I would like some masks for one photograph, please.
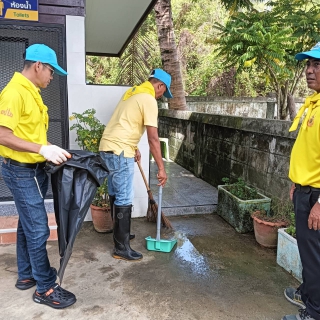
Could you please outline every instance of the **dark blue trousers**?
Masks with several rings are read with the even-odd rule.
[[[317,320],[320,320],[320,230],[316,231],[308,228],[308,219],[311,209],[316,202],[320,194],[320,191],[305,190],[305,192],[295,189],[293,197],[294,206],[296,221],[296,228],[297,242],[303,268],[302,273],[302,278],[303,282],[299,288],[301,292],[303,301],[309,314]]]

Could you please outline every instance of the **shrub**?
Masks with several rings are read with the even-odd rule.
[[[247,186],[244,180],[240,178],[238,178],[237,182],[231,183],[229,178],[223,178],[222,180],[225,185],[227,185],[227,190],[232,194],[242,200],[248,200],[259,199],[261,198],[258,194],[257,190],[255,188],[251,188]]]
[[[93,109],[88,109],[81,113],[72,113],[72,116],[70,116],[69,120],[76,120],[76,123],[71,126],[69,130],[75,130],[77,135],[76,141],[83,150],[94,152],[99,152],[99,147],[100,141],[105,127],[95,115],[97,110]]]
[[[284,222],[287,226],[291,225],[291,219],[292,213],[294,216],[293,209],[293,205],[291,201],[284,200],[277,198],[272,198],[271,203],[270,209],[270,213],[268,214],[264,211],[263,210],[256,212],[254,212],[254,215],[258,218],[265,221],[272,222]]]
[[[290,223],[286,230],[285,231],[290,235],[295,238],[296,238],[296,234],[295,219],[295,215],[293,211],[290,215]]]
[[[76,123],[71,126],[69,130],[75,130],[77,135],[76,142],[78,142],[79,147],[83,149],[91,152],[98,153],[100,141],[105,127],[95,115],[97,110],[93,109],[88,109],[81,113],[73,113],[69,118],[70,121],[76,120]],[[94,198],[92,204],[99,207],[108,207],[108,193],[107,178],[104,183],[98,188]]]

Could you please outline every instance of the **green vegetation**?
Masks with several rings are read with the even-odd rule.
[[[293,205],[292,201],[288,200],[285,200],[277,198],[272,198],[270,211],[271,221],[281,221],[286,222],[288,226],[289,225],[291,220],[291,217],[293,213]]]
[[[295,53],[310,49],[320,38],[320,1],[287,0],[254,1],[246,0],[171,0],[174,30],[183,78],[185,95],[242,96],[254,97],[265,96],[269,93],[275,94],[280,107],[278,117],[285,120],[289,115],[293,118],[295,112],[293,96],[306,96],[309,92],[303,77],[304,63],[297,63],[294,58]],[[162,65],[154,11],[152,11],[139,31],[123,54],[121,58],[87,57],[87,79],[88,83],[107,84],[123,84],[132,85],[145,80],[150,70]]]
[[[311,2],[307,4],[301,0],[292,1],[284,0],[280,1],[269,1],[267,10],[259,11],[253,8],[246,11],[232,13],[226,24],[216,23],[215,26],[220,32],[217,39],[219,56],[225,57],[223,64],[226,69],[235,67],[238,73],[247,68],[251,74],[256,74],[257,69],[252,66],[258,66],[260,75],[276,94],[277,99],[279,119],[286,119],[289,111],[292,119],[295,115],[295,107],[292,97],[297,92],[299,83],[304,71],[305,63],[298,63],[294,58],[296,53],[308,50],[320,40],[319,32],[320,24],[320,6]]]
[[[261,198],[258,194],[257,190],[253,188],[248,187],[243,179],[239,178],[236,182],[232,183],[231,184],[229,178],[224,177],[222,180],[225,185],[227,185],[227,190],[232,194],[238,198],[242,200],[250,200],[257,199]]]
[[[291,201],[289,200],[285,200],[276,198],[272,198],[271,203],[270,211],[269,214],[262,210],[258,212],[254,212],[254,215],[258,218],[265,221],[277,223],[275,222],[282,222],[291,228],[295,225],[293,224],[292,223],[292,216],[294,217],[293,209],[293,205]]]
[[[290,214],[290,218],[289,220],[290,222],[286,230],[285,231],[290,235],[295,238],[296,238],[296,234],[295,219],[295,215],[293,212]]]
[[[70,121],[77,120],[70,128],[70,130],[75,130],[77,137],[75,141],[78,142],[79,146],[84,150],[95,152],[99,152],[99,146],[102,135],[105,127],[95,115],[97,111],[94,109],[88,109],[81,113],[73,113],[69,118]]]
[[[222,61],[212,49],[217,46],[212,41],[217,34],[213,27],[214,21],[224,21],[228,16],[227,11],[223,8],[219,2],[215,2],[211,0],[172,0],[172,13],[175,31],[176,40],[180,56],[180,61],[186,95],[204,95],[215,94],[219,91],[220,95],[225,95],[225,91],[228,91],[230,86],[229,79],[217,82],[217,80],[223,73]],[[139,31],[139,38],[142,37],[145,44],[134,50],[140,50],[139,56],[144,58],[130,60],[130,56],[133,51],[132,42],[127,48],[120,59],[116,58],[99,57],[87,56],[87,82],[98,84],[121,84],[132,85],[145,80],[150,70],[156,67],[162,67],[162,63],[161,58],[154,12],[152,11]],[[123,72],[121,77],[120,72],[125,62],[127,67],[127,72]],[[139,80],[131,75],[139,69]],[[223,81],[225,89],[220,90],[220,85]],[[232,89],[231,96],[234,94],[234,89]],[[235,82],[232,77],[230,81]],[[136,37],[132,41],[136,41]]]
[[[93,109],[88,109],[81,113],[73,113],[69,118],[70,121],[77,121],[70,128],[70,130],[74,130],[77,135],[76,142],[78,142],[79,147],[85,150],[96,153],[99,152],[99,146],[102,135],[105,127],[95,115],[97,110]],[[104,183],[98,188],[94,198],[92,204],[99,207],[108,207],[108,193],[107,178]]]

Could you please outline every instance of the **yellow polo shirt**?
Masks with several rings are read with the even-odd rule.
[[[158,127],[157,119],[158,115],[158,109],[156,100],[150,93],[138,93],[125,100],[121,99],[104,131],[100,144],[99,151],[112,151],[119,156],[123,150],[125,157],[134,157],[136,148],[145,130],[145,126]]]
[[[47,144],[47,130],[45,126],[44,116],[41,112],[33,96],[29,90],[33,90],[38,91],[35,85],[20,73],[16,72],[11,80],[3,90],[0,95],[0,125],[8,128],[12,130],[14,135],[24,140],[40,144]],[[0,145],[0,155],[3,157],[26,163],[31,163],[44,162],[45,158],[38,154],[34,153],[21,152],[13,150],[4,146]]]
[[[303,120],[308,122],[305,130],[301,126],[296,140],[291,153],[290,162],[289,177],[293,182],[304,186],[308,185],[316,188],[320,188],[320,106],[315,105],[309,118]]]

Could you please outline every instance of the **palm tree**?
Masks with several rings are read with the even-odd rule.
[[[150,38],[147,31],[149,25],[145,22],[139,29],[130,42],[128,46],[122,55],[119,61],[119,71],[116,82],[133,86],[143,82],[147,79],[152,67],[149,62],[148,57],[149,59],[150,54],[154,49]]]
[[[172,77],[172,81],[171,90],[174,98],[169,100],[169,108],[179,110],[187,110],[186,103],[185,94],[183,86],[182,75],[177,47],[176,45],[174,31],[172,16],[171,5],[171,0],[158,0],[154,8],[155,12],[158,35],[161,56],[163,67]]]

